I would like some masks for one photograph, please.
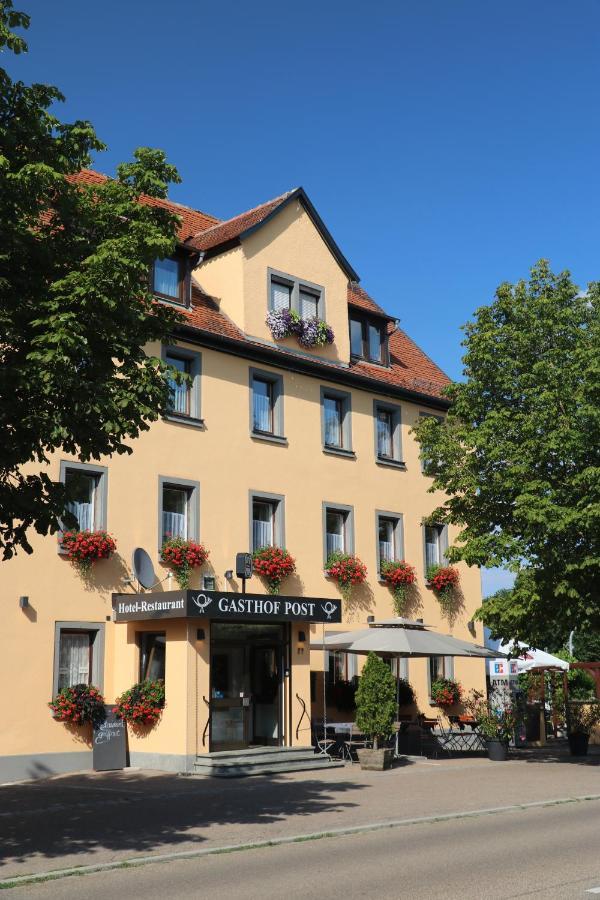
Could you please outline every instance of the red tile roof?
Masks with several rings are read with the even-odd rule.
[[[323,377],[327,377],[327,370],[346,371],[373,381],[373,391],[377,393],[377,381],[385,392],[386,386],[400,388],[434,398],[442,398],[442,389],[451,381],[402,330],[390,325],[389,332],[390,368],[354,360],[347,369],[340,369],[339,365],[317,357],[311,359],[323,368]],[[192,307],[184,312],[188,324],[199,331],[225,337],[246,345],[265,349],[265,344],[250,338],[219,309],[218,302],[194,287],[192,293]],[[290,358],[290,352],[282,348],[268,348],[281,355],[283,367]]]
[[[213,226],[220,221],[217,218],[201,211],[170,201],[143,195],[142,202],[148,205],[164,208],[181,217],[181,223],[178,237],[181,242],[186,241],[197,233]],[[107,176],[92,170],[85,169],[70,177],[70,180],[87,184],[100,184],[110,179]]]
[[[290,191],[230,219],[219,223],[203,230],[192,239],[188,243],[196,249],[201,250],[208,250],[221,245],[237,238],[249,229],[261,223],[271,213],[281,205],[294,191]]]
[[[393,318],[386,313],[370,296],[366,291],[355,282],[350,282],[348,286],[348,302],[350,305],[389,319]]]

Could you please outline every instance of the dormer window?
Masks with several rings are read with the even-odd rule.
[[[352,314],[350,320],[350,333],[351,353],[353,357],[359,358],[384,365],[388,365],[387,340],[387,331],[385,322]]]
[[[289,310],[295,312],[304,320],[316,318],[325,320],[325,291],[324,287],[284,273],[268,269],[268,284],[269,288],[268,307],[270,311],[278,312],[282,310]]]
[[[186,289],[186,264],[183,256],[174,256],[161,259],[156,259],[153,265],[151,282],[153,293],[159,298],[182,304],[187,302]]]

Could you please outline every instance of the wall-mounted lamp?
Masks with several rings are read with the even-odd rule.
[[[204,641],[206,637],[205,633],[205,629],[201,628],[197,628],[197,641]]]
[[[470,620],[467,624],[467,627],[472,636],[476,636],[476,626],[474,620]]]
[[[27,596],[20,596],[19,599],[19,606],[21,609],[25,609],[29,607],[29,597]]]
[[[367,617],[367,623],[372,623],[376,620],[375,619],[374,615],[370,615],[368,616]]]
[[[229,580],[229,581],[233,579],[233,569],[229,569],[225,571],[224,575],[225,579]]]
[[[300,630],[298,633],[298,642],[301,643],[305,643],[306,641],[306,635],[304,631]]]

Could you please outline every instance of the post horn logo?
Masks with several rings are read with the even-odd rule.
[[[213,602],[214,598],[207,598],[204,594],[200,594],[195,597],[192,597],[192,602],[196,605],[200,612],[200,613],[204,613],[209,605]]]
[[[335,604],[330,601],[326,603],[321,605],[322,608],[328,620],[330,620],[333,614],[337,608]]]

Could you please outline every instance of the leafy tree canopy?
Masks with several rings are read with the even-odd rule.
[[[174,252],[178,219],[159,205],[139,204],[140,194],[165,199],[169,182],[180,182],[177,172],[160,150],[138,148],[132,162],[118,166],[118,177],[92,186],[68,178],[91,164],[91,154],[105,148],[88,121],[63,124],[50,109],[64,98],[54,86],[16,82],[0,67],[0,434],[0,547],[7,559],[20,547],[31,553],[27,532],[32,527],[42,534],[56,530],[65,504],[64,487],[53,482],[41,467],[58,448],[85,460],[105,454],[132,452],[127,443],[167,410],[168,394],[163,364],[145,355],[143,347],[166,336],[178,317],[165,306],[153,304],[148,282],[148,270],[154,259]],[[0,51],[25,52],[28,45],[12,29],[29,27],[29,16],[14,10],[11,0],[0,0]]]
[[[501,284],[492,303],[477,309],[474,320],[465,326],[464,381],[446,389],[453,404],[443,425],[432,418],[422,419],[415,429],[428,475],[433,475],[432,490],[443,489],[448,497],[431,519],[460,526],[459,536],[449,552],[450,560],[488,566],[507,566],[517,574],[513,591],[498,593],[486,601],[477,614],[491,629],[494,637],[515,638],[541,647],[565,638],[571,630],[600,629],[600,285],[595,281],[582,295],[566,271],[555,275],[543,259],[532,270],[528,281]]]

